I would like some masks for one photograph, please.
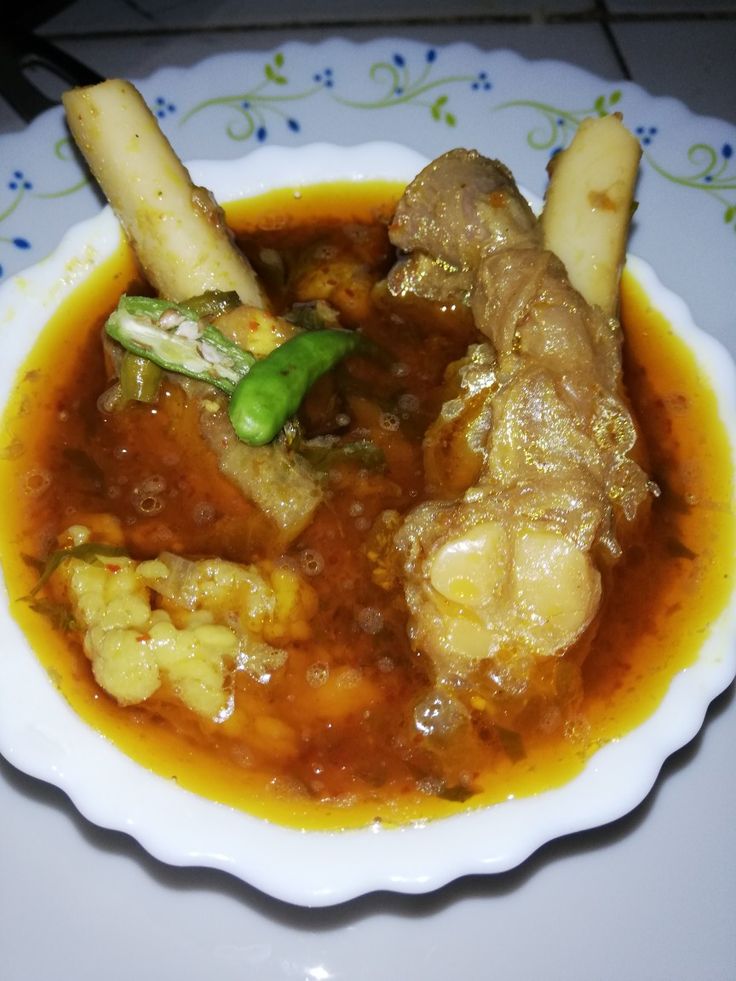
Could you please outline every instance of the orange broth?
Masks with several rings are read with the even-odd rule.
[[[197,793],[290,826],[329,829],[434,818],[560,785],[579,772],[593,751],[639,724],[656,708],[674,674],[690,664],[732,589],[734,532],[730,451],[713,394],[692,355],[630,277],[623,278],[626,384],[646,442],[652,476],[663,487],[644,532],[613,571],[592,646],[583,666],[583,696],[574,713],[552,728],[520,724],[515,732],[498,725],[479,708],[456,736],[428,741],[414,726],[413,709],[430,684],[431,666],[408,645],[403,594],[375,583],[367,544],[375,518],[386,508],[405,511],[423,498],[422,436],[440,406],[443,371],[474,337],[466,324],[449,322],[435,330],[370,309],[367,331],[403,368],[397,372],[375,364],[346,365],[317,385],[303,412],[307,427],[317,432],[339,403],[384,452],[385,469],[377,471],[354,464],[337,465],[327,476],[327,501],[288,553],[298,559],[305,549],[320,553],[324,569],[309,579],[320,600],[311,639],[290,645],[288,663],[265,685],[239,672],[234,679],[236,710],[224,724],[204,720],[160,692],[141,705],[122,708],[96,685],[79,640],[24,601],[59,533],[86,514],[107,512],[122,519],[131,556],[142,559],[167,549],[190,555],[219,555],[242,563],[275,556],[273,528],[219,473],[177,386],[168,384],[156,407],[140,405],[103,417],[96,401],[106,386],[99,327],[121,293],[143,288],[130,252],[123,246],[55,314],[24,366],[5,416],[6,450],[0,474],[4,497],[0,549],[14,614],[56,687],[83,719],[143,765]],[[365,324],[366,283],[382,277],[392,260],[384,232],[400,188],[378,183],[278,192],[225,209],[257,263],[263,247],[286,249],[293,264],[316,239],[348,254],[359,274],[338,298],[346,319]],[[134,511],[129,488],[154,473],[165,478],[164,508],[151,518]],[[381,630],[361,630],[361,615],[379,610]],[[328,680],[313,684],[315,664]],[[386,412],[399,426],[385,428]],[[201,521],[203,503],[211,520]]]

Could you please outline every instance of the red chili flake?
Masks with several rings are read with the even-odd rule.
[[[136,642],[140,643],[144,643],[150,640],[150,634],[146,633],[142,633],[136,637]]]
[[[122,566],[118,564],[105,564],[105,568],[108,572],[115,573],[121,570]]]

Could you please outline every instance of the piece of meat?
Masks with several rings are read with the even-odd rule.
[[[455,296],[468,295],[474,284],[475,272],[482,256],[507,247],[540,247],[542,239],[536,218],[525,199],[519,194],[511,174],[504,165],[481,156],[476,151],[452,150],[429,164],[408,186],[397,207],[390,231],[392,244],[407,254],[394,268],[388,278],[389,289],[395,296],[407,291],[428,299],[444,302]]]
[[[249,446],[238,439],[229,420],[226,400],[209,385],[177,374],[175,381],[182,388],[193,411],[198,415],[200,432],[216,458],[219,471],[249,500],[253,502],[273,524],[273,531],[282,545],[286,545],[295,539],[310,522],[314,513],[324,498],[324,489],[320,477],[303,457],[290,450],[282,437],[262,447]]]
[[[429,439],[434,471],[444,424],[456,442],[466,405],[474,398],[468,435],[482,450],[477,480],[456,498],[426,502],[409,513],[395,539],[401,556],[414,645],[432,657],[440,682],[471,673],[481,662],[491,662],[490,674],[515,689],[529,683],[539,659],[562,654],[578,641],[595,617],[601,598],[601,567],[619,556],[618,525],[632,520],[651,489],[645,474],[631,456],[637,433],[622,392],[619,325],[587,305],[572,287],[558,258],[543,249],[537,222],[505,167],[469,151],[455,150],[430,164],[407,189],[390,232],[394,244],[410,253],[393,268],[387,284],[395,297],[414,290],[441,303],[457,296],[460,282],[478,328],[489,339],[495,358],[492,379],[485,365],[483,407],[479,412],[477,390],[461,385],[450,409],[445,405]]]
[[[207,405],[203,405],[200,414],[200,425],[203,436],[216,455],[220,471],[228,478],[274,522],[284,544],[294,540],[310,522],[314,512],[323,499],[323,489],[318,476],[304,459],[288,449],[279,441],[257,447],[246,445],[238,439],[233,430],[225,408],[221,406],[214,411]]]

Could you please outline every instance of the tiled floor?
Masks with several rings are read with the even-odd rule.
[[[633,80],[652,93],[678,97],[697,113],[718,116],[736,123],[736,16],[728,19],[637,21],[616,21],[612,25],[613,38],[623,53]]]

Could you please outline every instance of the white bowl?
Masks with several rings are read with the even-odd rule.
[[[700,728],[708,705],[736,676],[736,599],[734,595],[704,642],[695,663],[675,677],[662,703],[643,725],[594,754],[581,774],[560,788],[441,820],[391,829],[371,827],[347,832],[306,832],[284,828],[197,796],[139,766],[77,717],[49,680],[10,613],[6,596],[0,615],[3,649],[0,659],[0,752],[21,770],[61,787],[85,816],[99,825],[128,832],[155,857],[172,864],[206,866],[226,870],[277,898],[311,907],[332,904],[381,888],[408,893],[428,892],[464,874],[505,871],[521,863],[542,844],[556,837],[603,824],[628,812],[646,796],[667,756],[690,740]],[[197,162],[189,166],[195,181],[213,189],[221,201],[237,200],[281,186],[307,185],[333,179],[410,179],[427,161],[414,151],[386,142],[347,148],[323,144],[287,149],[268,146],[238,161]],[[51,257],[10,280],[0,291],[0,324],[3,330],[4,356],[0,365],[0,401],[6,401],[19,367],[54,310],[118,246],[120,231],[111,210],[107,209],[71,230]],[[695,326],[684,303],[663,287],[647,263],[630,257],[629,266],[649,298],[691,348],[713,384],[736,465],[736,372],[727,350]]]

